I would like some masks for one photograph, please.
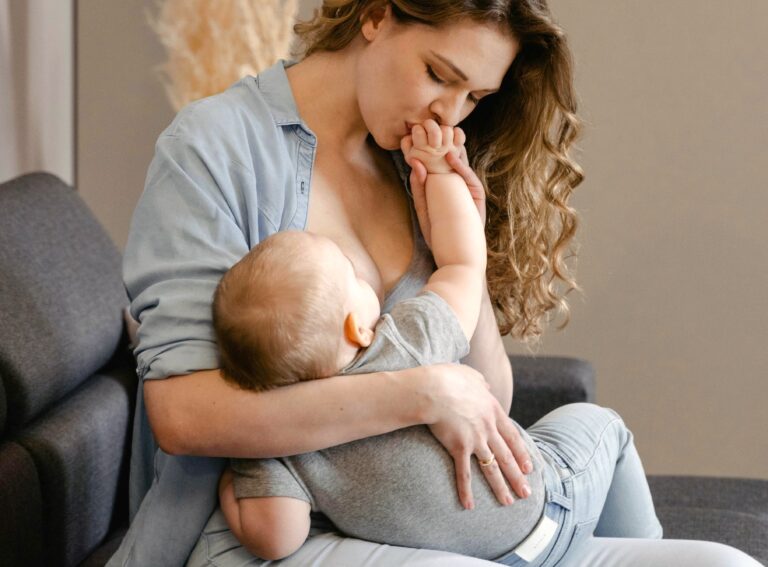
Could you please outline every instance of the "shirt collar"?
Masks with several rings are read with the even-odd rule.
[[[257,77],[257,85],[268,105],[277,125],[300,125],[309,132],[311,132],[300,118],[295,100],[285,70],[297,61],[280,59],[272,66],[260,72]]]

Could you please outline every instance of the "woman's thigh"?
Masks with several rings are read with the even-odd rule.
[[[645,539],[633,538],[601,538],[591,537],[580,547],[577,555],[567,556],[558,563],[558,567],[687,567],[759,567],[760,563],[741,551],[729,546],[713,542],[686,540]]]
[[[548,414],[527,430],[540,448],[564,466],[563,476],[573,485],[573,521],[577,530],[605,537],[660,538],[663,532],[656,516],[645,473],[630,432],[618,414],[611,410],[592,404],[578,403],[560,407]]]
[[[242,547],[227,526],[222,513],[217,509],[209,520],[187,563],[187,567],[254,567],[269,566],[292,567],[391,567],[397,565],[420,567],[489,567],[496,564],[486,561],[445,552],[397,547],[344,537],[334,533],[326,533],[311,538],[296,552],[284,560],[269,562],[254,557]]]

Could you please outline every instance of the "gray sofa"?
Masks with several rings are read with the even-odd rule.
[[[120,254],[74,190],[52,175],[37,172],[0,184],[0,486],[0,565],[103,565],[120,542],[127,524],[127,470],[136,384],[134,361],[129,351],[120,311],[128,303],[121,279]],[[649,477],[666,537],[706,539],[732,544],[764,562],[768,559],[768,481],[687,477]],[[588,362],[571,358],[512,356],[516,391],[511,415],[527,427],[550,410],[568,402],[594,401],[594,372]]]

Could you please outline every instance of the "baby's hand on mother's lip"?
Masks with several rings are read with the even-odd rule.
[[[449,126],[440,126],[434,119],[430,119],[421,124],[417,124],[412,127],[411,135],[404,137],[401,143],[401,148],[406,160],[410,164],[415,158],[423,163],[429,173],[451,173],[453,170],[446,160],[445,155],[451,152],[459,153],[460,151],[454,144],[454,129]]]
[[[469,164],[465,146],[466,136],[463,130],[458,127],[454,127],[453,140],[454,149],[445,154],[444,158],[449,166],[463,178],[468,187],[471,196],[477,207],[483,226],[486,222],[486,195],[484,186]],[[412,135],[406,135],[401,142],[401,147],[406,161],[412,169],[409,180],[415,207],[427,244],[429,245],[428,234],[429,230],[424,193],[427,174],[427,168],[418,158],[405,151],[413,145]],[[426,231],[422,220],[422,216],[427,223]]]

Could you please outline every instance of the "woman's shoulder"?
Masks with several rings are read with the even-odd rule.
[[[258,88],[256,77],[248,76],[239,80],[223,92],[192,102],[179,111],[172,122],[161,135],[180,138],[193,142],[200,143],[217,140],[217,136],[223,136],[230,140],[240,138],[259,141],[262,137],[273,136],[277,127],[270,111],[268,102]]]

